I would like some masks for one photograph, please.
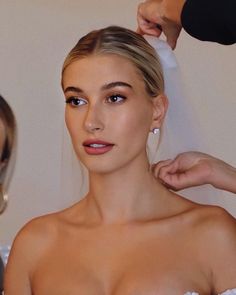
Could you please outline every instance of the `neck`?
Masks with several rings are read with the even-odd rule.
[[[140,163],[133,161],[133,163],[112,172],[104,174],[92,173],[89,174],[89,179],[90,183],[89,192],[86,198],[88,211],[101,222],[106,223],[123,223],[150,219],[154,218],[157,212],[158,207],[160,211],[160,201],[163,201],[166,194],[166,189],[155,179],[149,169],[148,161],[144,161]]]

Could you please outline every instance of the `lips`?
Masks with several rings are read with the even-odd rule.
[[[87,153],[91,155],[98,155],[103,154],[109,151],[113,148],[114,144],[100,140],[87,140],[83,142],[83,145],[86,152]]]

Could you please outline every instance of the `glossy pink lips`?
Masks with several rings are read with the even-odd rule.
[[[113,148],[114,144],[113,144],[99,140],[88,140],[84,142],[83,141],[83,145],[85,150],[87,154],[92,155],[100,155],[105,153],[109,151]]]

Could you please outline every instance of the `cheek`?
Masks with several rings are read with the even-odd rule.
[[[119,118],[113,118],[114,125],[117,131],[124,140],[127,139],[129,142],[140,141],[144,144],[146,144],[146,141],[150,130],[152,114],[151,109],[147,107],[141,108],[133,107],[130,109],[126,110],[119,115]]]
[[[68,130],[71,137],[72,141],[73,142],[77,141],[81,130],[80,129],[81,124],[80,119],[80,118],[76,112],[66,109],[65,112],[65,122]]]

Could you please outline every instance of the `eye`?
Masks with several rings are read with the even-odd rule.
[[[116,94],[115,95],[111,95],[107,97],[107,102],[110,103],[119,103],[123,102],[126,98],[124,95]]]
[[[72,107],[76,107],[87,104],[86,100],[84,99],[79,98],[75,97],[70,97],[66,99],[66,104],[70,104]]]

